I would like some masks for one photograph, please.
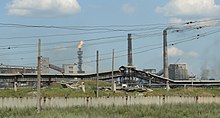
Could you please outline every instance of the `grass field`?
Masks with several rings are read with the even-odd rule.
[[[115,93],[111,92],[113,91],[108,91],[100,90],[99,92],[99,96],[132,96],[141,95],[139,94],[146,96],[160,96],[164,95],[169,96],[177,95],[188,96],[220,96],[220,88],[188,88],[186,89],[182,88],[178,88],[170,89],[170,91],[168,91],[163,88],[152,88],[153,91],[151,92],[144,92],[140,93],[138,92],[132,92],[118,91]],[[85,87],[86,91],[84,94],[81,89],[77,89],[63,88],[62,87],[60,84],[55,83],[50,86],[51,87],[42,88],[41,91],[41,95],[44,97],[93,97],[97,95],[95,95],[96,87],[96,82],[94,81],[89,80],[85,81]],[[18,91],[16,92],[12,89],[10,89],[0,90],[0,97],[19,97],[36,96],[36,89],[24,88],[18,88]],[[99,87],[111,87],[111,83],[100,81],[99,83]]]
[[[147,92],[146,91],[145,96],[159,96],[163,95],[170,96],[177,96],[175,95],[180,96],[178,95],[187,96],[220,96],[220,88],[186,88],[188,89],[181,88],[177,88],[171,89],[168,91],[164,89],[158,88],[156,89],[152,89],[155,91],[151,92]]]
[[[37,118],[88,118],[139,118],[143,117],[144,118],[220,118],[219,112],[220,110],[220,104],[165,104],[160,106],[156,105],[146,105],[118,106],[107,106],[91,107],[81,106],[66,108],[44,108],[39,115],[36,112],[36,108],[23,108],[25,109],[0,108],[0,118],[28,118],[32,117]],[[185,96],[220,96],[220,88],[186,88],[188,89],[180,88],[175,88],[168,91],[162,88],[154,88],[152,92],[142,92],[144,93],[132,92],[118,91],[114,94],[112,91],[108,91],[100,90],[99,92],[99,96],[133,96],[137,95],[152,96],[160,96],[164,95],[169,96],[174,96],[178,95]],[[85,81],[86,91],[84,94],[81,89],[76,89],[64,88],[59,84],[53,84],[49,87],[43,88],[41,90],[41,96],[44,97],[94,97],[95,95],[96,85],[95,81]],[[0,97],[19,97],[36,96],[36,90],[28,88],[18,88],[18,91],[16,92],[11,89],[0,90]],[[106,82],[100,82],[99,85],[101,87],[111,87],[111,84]]]
[[[88,107],[82,106],[66,108],[52,108],[42,109],[41,113],[36,113],[36,109],[35,108],[13,109],[6,108],[2,109],[0,109],[0,117],[3,118],[105,118],[158,118],[220,118],[219,112],[220,110],[220,104],[165,104],[161,106],[155,105],[150,105],[144,106],[144,105],[122,106],[110,106]]]

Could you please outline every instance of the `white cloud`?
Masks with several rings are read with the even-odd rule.
[[[172,57],[182,56],[184,52],[181,50],[175,47],[172,47],[168,48],[168,55]]]
[[[135,7],[129,4],[123,4],[121,10],[122,8],[122,11],[126,14],[130,15],[134,14],[136,9],[135,8]]]
[[[214,0],[169,0],[169,2],[165,5],[161,7],[157,7],[156,10],[157,11],[163,13],[168,16],[185,16],[189,15],[204,16],[215,16],[219,15],[220,9],[220,5],[217,5]]]
[[[176,47],[169,47],[168,50],[168,55],[172,57],[184,56],[185,57],[198,57],[199,55],[197,52],[193,51],[185,52],[180,49],[179,49]]]
[[[7,9],[8,7],[8,14],[18,16],[26,16],[43,17],[49,17],[64,16],[68,16],[73,15],[80,11],[80,7],[77,1],[78,0],[13,0],[8,4]]]
[[[183,19],[172,17],[174,18],[171,18],[169,22],[172,23],[176,23],[174,24],[178,23],[177,24],[185,22],[182,20]]]

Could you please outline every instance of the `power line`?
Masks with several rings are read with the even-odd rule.
[[[168,46],[171,46],[183,43],[195,40],[196,39],[198,39],[208,36],[208,35],[199,35],[199,36],[189,39],[181,41],[178,41],[174,43],[169,44]],[[163,46],[159,46],[149,49],[141,51],[139,51],[132,54],[138,54],[150,51],[157,49],[163,48],[161,47]],[[110,57],[108,58],[101,58],[100,61],[109,60],[112,58]],[[114,57],[117,58],[127,56],[127,54],[122,55],[116,56]],[[83,62],[86,63],[90,63],[95,62],[95,60],[91,60],[93,61]],[[210,35],[211,34],[213,34],[219,32],[220,32],[220,31],[216,31],[209,34]]]
[[[169,42],[173,44],[171,45],[174,45],[178,43],[185,42],[197,39],[201,37],[206,37],[206,36],[220,32],[220,29],[216,29],[218,30],[214,30],[207,32],[199,34],[201,35],[197,34],[197,36],[193,36],[184,38],[177,40]],[[30,50],[32,51],[26,51],[22,52],[22,51],[15,53],[11,53],[11,55],[26,54],[32,53],[37,51],[33,50]],[[54,50],[62,48],[72,48],[72,46],[67,46],[65,47],[52,48],[44,50],[43,51],[43,52],[50,51],[50,50]],[[0,56],[8,55],[8,53],[0,53]],[[106,43],[106,42],[99,42],[102,43]],[[99,43],[94,44],[96,43],[92,44],[95,45]],[[161,43],[157,44],[160,45],[161,45]],[[147,46],[142,46],[145,47],[149,47]],[[108,42],[107,43],[111,43],[112,42]],[[142,36],[141,38],[143,38]]]
[[[186,41],[186,39],[182,41],[180,40],[177,42],[169,44],[168,46],[171,46],[187,42],[192,41],[196,39],[202,38],[206,36],[209,36],[207,35],[201,35],[196,38],[195,37],[190,39],[187,39]],[[143,53],[154,50],[162,48],[162,46],[159,46],[145,50],[141,51],[138,51],[132,54],[138,54]],[[110,60],[111,58],[112,57],[108,57],[104,58],[101,58],[100,61]],[[121,55],[115,56],[115,58],[118,58],[127,56],[127,54],[125,54]],[[90,61],[86,61],[83,63],[91,63],[96,62],[96,60],[92,60]],[[208,35],[213,34],[219,32],[220,32],[220,31],[215,31],[213,32],[212,32]],[[58,61],[62,61],[64,60],[60,60]],[[30,63],[28,64],[32,64],[34,63]],[[155,45],[157,45],[156,43]],[[55,62],[54,60],[53,62]],[[36,64],[35,62],[34,64]]]
[[[216,31],[207,32],[202,35],[201,33],[200,36],[195,37],[191,39],[190,39],[185,38],[187,39],[182,41],[176,42],[175,42],[171,45],[181,44],[179,43],[187,42],[192,40],[197,39],[201,37],[204,37],[212,34],[217,33],[220,31],[218,30],[214,30]],[[142,37],[141,36],[141,38],[142,38]]]
[[[110,31],[97,31],[95,32],[84,32],[74,33],[70,33],[66,34],[68,33],[60,34],[56,34],[44,35],[40,35],[26,36],[22,36],[8,37],[0,37],[0,39],[24,39],[37,38],[52,37],[56,37],[69,36],[80,35],[85,34],[89,34],[102,33],[106,33]]]
[[[126,36],[119,35],[121,36],[112,36],[106,37],[92,38],[83,40],[83,41],[88,42],[94,41],[105,40],[117,38],[121,38]],[[61,41],[49,43],[42,43],[42,45],[48,45],[46,46],[50,45],[65,44],[73,43],[77,43],[81,41],[82,40],[74,40],[72,41]],[[37,45],[32,43],[31,43],[29,44],[20,44],[5,46],[6,45],[1,45],[1,47],[7,47],[7,48],[11,46],[11,47],[15,47],[18,48],[18,46],[23,46],[21,47],[25,46],[34,47]]]
[[[149,32],[144,32],[147,33],[151,32],[155,30],[160,30],[164,28],[164,26],[168,26],[164,24],[149,24],[147,25],[115,25],[118,27],[131,27],[140,26],[144,27],[149,26],[156,26],[154,27],[147,28],[135,29],[128,29],[130,30],[124,29],[126,30],[122,29],[121,31],[135,31],[135,30],[139,31],[144,31],[149,30]],[[32,25],[15,24],[0,23],[0,25],[12,26],[16,26],[31,27],[38,27],[53,28],[64,27],[68,27],[66,26],[54,26]],[[50,37],[59,36],[76,35],[90,33],[100,33],[98,32],[80,32],[82,33],[68,34],[61,34],[47,35],[43,35],[40,37]],[[24,38],[39,38],[39,36],[20,36],[21,37],[17,36],[13,37],[1,37],[0,39],[10,39],[19,38],[17,39]],[[193,21],[180,24],[183,25],[187,24],[187,25],[199,22],[216,21],[216,22],[220,19],[216,19],[212,20],[197,21]],[[196,28],[196,23],[194,27],[190,26],[185,26],[183,27],[185,31],[190,30],[192,30]],[[5,49],[18,48],[18,45],[15,45],[13,48],[13,44],[12,46],[7,46],[1,49]],[[77,41],[61,42],[56,42],[53,44],[59,43],[69,43],[78,42],[79,40]],[[153,36],[161,34],[159,33],[150,33],[152,34],[148,34],[148,36]],[[76,26],[79,27],[94,27],[92,26]],[[178,24],[171,24],[171,27],[173,27]],[[99,38],[97,39],[91,39],[91,40],[100,40]],[[93,26],[96,27],[105,27],[103,26]],[[36,46],[36,44],[28,44],[31,45]],[[110,26],[107,27],[115,27],[110,25]],[[106,31],[102,32],[105,33],[106,33]],[[112,37],[108,37],[106,38],[110,38]],[[89,40],[86,41],[90,41],[90,39],[89,38]],[[178,28],[177,31],[179,31]],[[67,26],[70,27],[72,26]],[[74,27],[73,25],[72,27]],[[183,31],[182,29],[181,31]],[[104,37],[103,39],[105,39]],[[48,42],[47,44],[49,44]],[[52,44],[54,43],[50,43]],[[176,30],[175,31],[176,33]]]
[[[63,26],[47,25],[29,25],[25,24],[11,23],[2,23],[1,21],[0,25],[7,27],[19,27],[30,28],[28,27],[33,28],[44,28],[61,29],[67,29],[84,30],[113,30],[111,29],[105,29],[106,27],[109,28],[114,27],[116,28],[121,27],[125,28],[126,27],[146,27],[159,26],[168,27],[166,26],[182,25],[187,25],[195,23],[199,23],[206,22],[214,21],[219,22],[220,20],[220,18],[214,18],[216,19],[200,20],[190,21],[181,23],[177,23],[161,24],[163,23],[159,24],[143,24],[127,25],[97,25],[91,26],[93,25],[87,26],[89,25],[85,26]],[[96,28],[94,29],[82,29],[84,28]],[[100,28],[102,29],[99,29]]]
[[[29,44],[21,44],[11,45],[5,46],[7,45],[1,45],[1,47],[5,47],[1,49],[7,49],[18,48],[22,48],[29,47],[27,48],[32,47],[36,47],[36,44],[31,43]],[[94,41],[105,40],[117,38],[126,38],[126,36],[125,36],[119,35],[121,36],[116,36],[104,37],[94,38],[88,39],[82,40],[86,42]],[[75,40],[73,41],[61,41],[49,43],[43,43],[43,45],[48,45],[46,46],[50,45],[63,44],[73,43],[77,43],[81,41],[79,40]],[[146,34],[146,31],[144,36],[142,33],[143,38],[144,37],[158,35],[161,33],[156,33]],[[138,35],[138,33],[134,34],[137,35]],[[16,37],[19,38],[23,38],[21,37]],[[10,38],[9,36],[8,38]],[[140,35],[139,36],[140,38]]]

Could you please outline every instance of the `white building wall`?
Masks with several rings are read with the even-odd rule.
[[[41,73],[49,73],[49,57],[42,57],[41,60]]]
[[[77,68],[77,64],[73,63],[75,64],[63,64],[64,73],[67,74],[76,74],[78,69]]]

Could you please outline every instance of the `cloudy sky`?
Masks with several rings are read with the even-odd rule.
[[[96,50],[99,50],[100,54],[102,71],[111,70],[111,53],[113,48],[115,50],[116,60],[116,69],[122,65],[127,65],[127,34],[131,32],[133,40],[133,56],[134,64],[138,69],[151,68],[156,68],[158,72],[162,67],[162,33],[164,29],[168,29],[169,59],[169,63],[184,63],[188,64],[189,74],[195,74],[199,77],[204,69],[209,70],[216,79],[220,70],[220,56],[217,54],[220,49],[219,33],[220,9],[220,0],[140,0],[136,1],[132,0],[113,0],[109,1],[99,0],[13,0],[4,0],[0,2],[0,27],[1,35],[0,62],[4,64],[13,65],[21,65],[36,66],[37,62],[37,42],[39,38],[42,40],[42,56],[49,57],[52,64],[62,66],[62,64],[77,63],[77,46],[80,40],[84,40],[83,50],[84,52],[84,60],[83,68],[88,72],[95,72],[95,58]]]

